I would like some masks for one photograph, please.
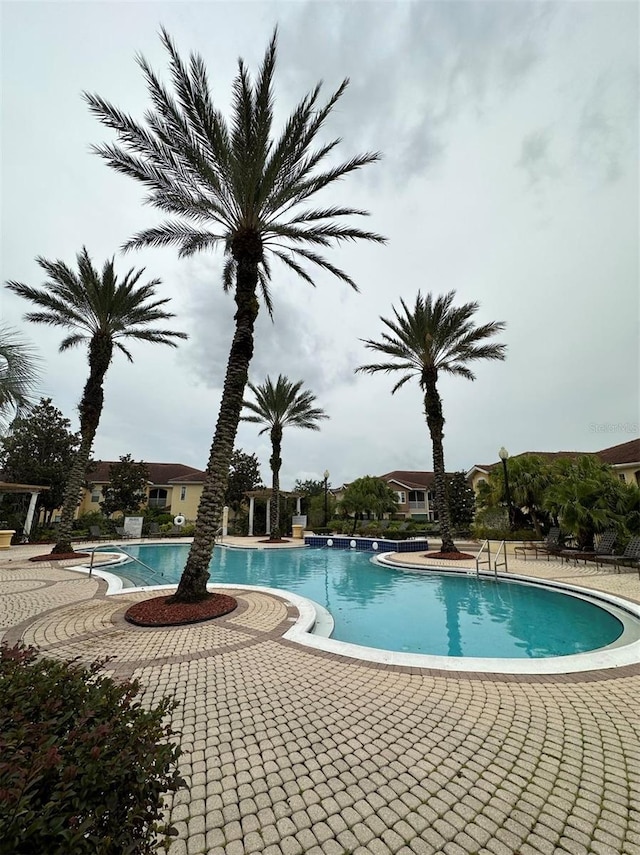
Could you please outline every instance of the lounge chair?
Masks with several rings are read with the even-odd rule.
[[[519,552],[526,561],[528,555],[532,555],[536,558],[540,555],[546,556],[548,561],[553,556],[557,556],[562,550],[562,535],[559,527],[553,527],[549,531],[544,541],[536,542],[532,541],[514,548],[514,555],[518,557]]]
[[[102,541],[108,539],[108,535],[103,534],[100,526],[96,525],[89,526],[89,531],[91,539]]]
[[[577,564],[580,560],[587,564],[587,561],[595,561],[598,567],[602,562],[602,558],[608,556],[612,556],[617,536],[616,530],[609,530],[603,533],[592,552],[582,552],[574,550],[563,550],[560,554],[563,560],[569,561],[573,560]]]
[[[629,566],[638,569],[640,579],[640,536],[634,536],[629,541],[624,551],[621,555],[616,555],[602,556],[600,561],[604,564],[613,564],[616,572],[620,572],[620,568]]]
[[[115,531],[118,536],[119,537],[123,539],[128,539],[132,537],[130,533],[126,531],[124,527],[116,527]]]

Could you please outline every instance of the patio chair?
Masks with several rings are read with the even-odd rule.
[[[598,567],[602,563],[601,559],[606,556],[612,556],[618,533],[614,530],[607,530],[602,535],[592,552],[582,552],[574,550],[563,550],[560,554],[563,560],[569,561],[574,560],[576,565],[580,561],[584,561],[585,565],[589,561],[595,561]]]
[[[638,569],[640,579],[640,536],[634,536],[629,541],[624,551],[621,555],[616,555],[602,556],[600,560],[604,564],[613,564],[616,572],[620,572],[620,568],[629,566]]]
[[[146,533],[146,537],[160,537],[160,532],[159,523],[155,522],[150,523]]]
[[[119,537],[123,539],[128,539],[132,537],[130,533],[126,531],[124,527],[116,527],[115,531],[118,536]]]
[[[91,539],[102,541],[108,539],[108,536],[102,533],[101,527],[97,525],[93,525],[89,527],[89,531]]]
[[[519,553],[527,560],[527,555],[532,555],[536,558],[540,555],[546,555],[548,562],[552,556],[556,556],[562,551],[562,535],[559,527],[552,527],[549,531],[544,541],[536,542],[532,541],[514,548],[514,554],[517,558]]]

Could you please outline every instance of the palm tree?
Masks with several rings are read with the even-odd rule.
[[[405,373],[392,389],[393,394],[416,375],[424,395],[424,408],[432,443],[436,506],[441,532],[441,552],[458,552],[453,541],[446,491],[443,439],[444,418],[437,383],[440,372],[461,376],[471,380],[476,379],[467,364],[482,359],[504,360],[506,345],[484,342],[504,329],[505,323],[495,322],[475,327],[471,319],[480,306],[475,301],[454,307],[455,290],[434,299],[429,293],[423,298],[419,291],[414,308],[410,309],[401,298],[401,311],[394,309],[395,320],[380,318],[390,332],[383,332],[381,341],[364,340],[366,347],[389,357],[391,361],[360,366],[356,371],[368,373],[401,371]]]
[[[163,308],[169,299],[156,299],[155,288],[161,282],[158,278],[143,284],[138,284],[145,269],[130,270],[120,282],[116,276],[113,259],[105,263],[101,273],[93,265],[85,247],[77,256],[77,274],[62,261],[50,261],[39,256],[36,261],[49,277],[42,287],[34,287],[14,281],[6,283],[10,290],[35,304],[41,311],[25,313],[25,320],[64,328],[71,332],[60,344],[60,353],[87,341],[88,349],[89,374],[79,405],[81,442],[73,460],[67,481],[57,541],[51,554],[72,553],[71,536],[73,522],[94,439],[103,408],[103,382],[116,347],[132,362],[133,358],[120,339],[130,339],[177,346],[175,339],[187,339],[186,333],[152,327],[153,323],[175,317]]]
[[[379,158],[377,152],[357,155],[342,163],[324,164],[340,140],[319,143],[316,138],[348,84],[346,79],[324,105],[319,103],[320,85],[302,99],[276,137],[273,126],[273,78],[276,60],[277,30],[273,35],[254,84],[242,59],[234,83],[229,121],[214,104],[210,93],[205,64],[199,55],[191,55],[189,63],[183,62],[164,28],[160,34],[168,55],[175,96],[166,89],[144,58],[138,58],[153,102],[142,125],[95,94],[84,94],[92,112],[107,126],[115,130],[121,145],[107,144],[94,149],[112,168],[141,182],[149,192],[146,201],[175,217],[130,238],[125,248],[178,246],[180,257],[222,246],[226,257],[223,273],[223,289],[233,291],[236,304],[235,329],[228,360],[222,398],[197,517],[194,539],[174,601],[181,602],[199,601],[207,596],[208,569],[222,510],[230,461],[240,418],[254,342],[254,326],[259,309],[258,290],[270,314],[273,310],[269,288],[271,277],[270,259],[278,259],[307,283],[315,284],[306,266],[307,262],[356,288],[352,278],[318,253],[316,249],[359,239],[384,243],[382,236],[342,223],[342,218],[367,214],[349,206],[316,207],[309,203],[319,191]]]
[[[537,455],[521,455],[507,459],[508,474],[511,496],[517,508],[527,508],[532,520],[534,528],[538,537],[542,538],[542,532],[540,516],[545,514],[542,510],[546,491],[551,482],[551,467]]]
[[[17,331],[3,324],[0,328],[0,430],[6,428],[12,417],[17,415],[31,404],[33,391],[39,375],[38,368],[39,358],[29,343],[22,339]]]
[[[255,401],[245,400],[243,406],[254,414],[242,416],[240,420],[265,425],[260,434],[269,431],[272,448],[270,463],[272,474],[272,492],[270,508],[270,538],[276,540],[280,538],[279,472],[282,464],[281,455],[282,436],[284,428],[289,426],[319,431],[318,421],[329,418],[323,410],[314,406],[316,396],[309,391],[302,391],[303,381],[293,383],[280,374],[275,384],[268,375],[263,385],[258,386],[248,383],[249,388],[255,397]]]

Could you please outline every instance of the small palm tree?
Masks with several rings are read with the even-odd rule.
[[[511,495],[515,506],[519,508],[527,508],[532,520],[537,536],[542,537],[541,519],[540,518],[546,491],[551,482],[552,475],[550,466],[540,457],[536,455],[521,455],[507,459],[507,464]]]
[[[405,373],[392,389],[393,394],[416,375],[424,395],[425,414],[432,442],[436,506],[441,530],[441,552],[456,552],[446,497],[445,469],[443,445],[443,429],[445,421],[437,385],[440,372],[461,376],[471,380],[476,379],[467,364],[482,359],[504,360],[506,345],[485,342],[504,329],[505,323],[495,322],[476,327],[471,320],[480,305],[475,302],[454,306],[455,291],[435,298],[429,293],[424,298],[419,291],[412,310],[401,300],[401,311],[394,309],[395,320],[381,319],[390,333],[383,332],[381,341],[364,340],[366,347],[389,357],[391,361],[360,366],[356,371],[368,373],[401,371]]]
[[[385,242],[380,235],[342,223],[342,219],[368,213],[349,206],[317,207],[310,203],[321,190],[380,158],[376,152],[357,155],[342,163],[324,164],[341,140],[318,143],[318,136],[347,86],[346,79],[324,105],[319,103],[320,85],[302,99],[276,136],[273,130],[273,79],[276,61],[277,31],[273,34],[255,84],[241,59],[235,80],[229,121],[212,101],[205,64],[200,56],[193,54],[185,65],[169,35],[162,29],[162,42],[167,50],[175,97],[166,89],[144,58],[139,58],[153,104],[142,125],[96,95],[84,95],[92,112],[108,127],[114,129],[121,145],[101,145],[94,149],[112,168],[141,182],[148,191],[147,202],[176,217],[139,233],[126,243],[125,248],[177,246],[182,257],[221,246],[226,256],[223,278],[224,291],[233,291],[237,308],[222,397],[197,518],[193,543],[174,600],[181,603],[201,600],[207,596],[208,569],[224,501],[230,461],[237,432],[254,344],[254,328],[259,309],[258,290],[271,314],[271,260],[278,259],[307,283],[314,284],[306,264],[331,274],[357,290],[353,280],[316,250],[354,240]]]
[[[310,391],[302,391],[303,381],[293,383],[280,374],[275,384],[268,376],[263,384],[258,386],[248,383],[249,388],[255,397],[255,401],[245,400],[243,406],[254,414],[240,417],[245,421],[266,425],[259,434],[269,431],[272,448],[270,463],[272,474],[272,492],[270,508],[270,523],[271,539],[280,539],[279,473],[282,463],[281,456],[281,446],[284,427],[295,427],[319,431],[318,421],[329,418],[323,410],[314,406],[316,398]]]
[[[9,289],[39,307],[40,311],[25,314],[25,320],[61,327],[72,332],[59,344],[61,352],[87,342],[88,348],[89,373],[79,405],[81,441],[68,476],[57,541],[51,553],[57,554],[72,552],[71,538],[72,526],[94,439],[103,408],[103,382],[116,347],[132,362],[133,358],[121,340],[130,339],[177,346],[176,339],[187,339],[186,333],[149,326],[155,322],[167,320],[175,316],[163,308],[169,299],[156,299],[155,288],[161,282],[158,278],[143,284],[138,284],[144,270],[130,270],[120,282],[116,276],[113,259],[105,263],[101,273],[93,265],[87,251],[85,247],[77,256],[77,274],[62,261],[50,261],[38,256],[37,261],[49,278],[40,288],[13,281],[6,283]]]
[[[17,331],[7,326],[0,326],[0,431],[4,430],[14,416],[18,416],[22,410],[30,406],[34,389],[39,376],[38,367],[39,358],[30,344],[23,339]]]

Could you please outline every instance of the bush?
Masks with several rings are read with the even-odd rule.
[[[176,832],[160,823],[163,791],[175,791],[185,783],[174,768],[181,749],[166,742],[172,731],[161,723],[164,716],[177,705],[166,696],[154,710],[144,710],[135,698],[139,690],[137,682],[117,683],[100,673],[105,661],[85,667],[75,662],[67,663],[49,658],[40,658],[34,648],[0,646],[0,803],[1,851],[24,855],[41,852],[50,855],[136,855],[154,852],[162,841],[157,836]]]
[[[501,541],[531,541],[540,540],[533,529],[521,529],[512,531],[507,528],[494,528],[476,525],[472,527],[472,536],[476,539],[482,541],[487,539]]]
[[[103,533],[107,533],[111,531],[110,520],[98,511],[91,511],[80,515],[73,523],[73,527],[74,531],[77,530],[89,531],[91,526],[99,526]]]

